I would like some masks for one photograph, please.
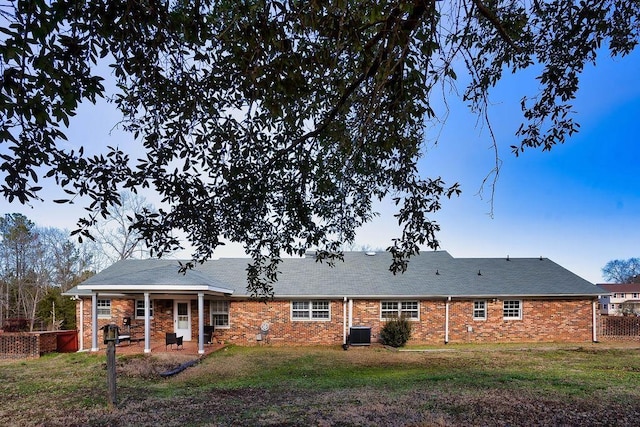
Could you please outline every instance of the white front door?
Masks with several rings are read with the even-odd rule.
[[[184,341],[191,341],[191,312],[190,301],[174,301],[174,331],[178,337],[182,336]]]

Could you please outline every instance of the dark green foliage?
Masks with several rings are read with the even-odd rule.
[[[76,329],[76,301],[67,296],[61,296],[61,287],[53,287],[46,289],[44,297],[37,303],[36,315],[39,320],[43,322],[43,328],[57,330],[57,329],[66,330],[72,330]]]
[[[402,272],[421,246],[437,248],[439,226],[431,217],[441,206],[441,199],[460,193],[459,185],[419,174],[418,163],[424,152],[425,126],[431,126],[447,113],[436,109],[443,97],[457,96],[449,89],[461,75],[468,84],[461,99],[482,118],[486,117],[490,90],[506,72],[516,72],[534,65],[540,69],[538,94],[522,94],[523,122],[517,133],[521,140],[512,149],[517,153],[528,147],[549,149],[578,130],[571,103],[579,89],[579,74],[607,44],[611,55],[625,55],[636,47],[639,36],[640,3],[634,0],[531,1],[509,0],[453,0],[449,1],[381,0],[286,2],[275,0],[128,1],[124,0],[50,1],[16,0],[0,5],[0,143],[0,191],[6,200],[27,203],[46,194],[42,180],[52,180],[68,194],[59,203],[88,200],[88,217],[81,219],[76,234],[86,237],[97,218],[119,202],[119,190],[154,189],[168,208],[136,214],[133,225],[157,255],[182,246],[176,235],[186,235],[193,248],[194,261],[206,260],[223,241],[241,242],[254,262],[248,267],[249,289],[255,294],[269,294],[282,255],[304,254],[309,248],[319,248],[320,259],[339,260],[342,244],[353,242],[356,229],[374,216],[373,203],[388,196],[396,202],[399,237],[388,246],[393,256],[392,272]],[[75,141],[67,144],[65,131],[81,103],[93,103],[99,98],[109,98],[122,114],[121,126],[131,134],[135,150],[144,152],[131,159],[129,147],[91,147],[91,156]]]
[[[412,325],[408,319],[401,317],[387,321],[381,330],[380,334],[380,338],[383,344],[393,347],[403,347],[411,337]]]

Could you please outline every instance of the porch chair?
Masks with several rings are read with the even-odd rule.
[[[167,346],[171,346],[172,349],[174,344],[176,345],[176,349],[180,349],[180,347],[183,347],[183,338],[182,336],[178,337],[176,333],[166,333],[165,344],[165,351],[167,348]]]

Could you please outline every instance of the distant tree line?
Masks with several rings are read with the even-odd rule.
[[[619,283],[640,283],[640,258],[630,258],[626,260],[622,260],[618,259],[609,261],[602,269],[603,278],[608,282]]]
[[[91,255],[83,251],[82,247],[70,240],[69,233],[59,229],[39,227],[24,215],[13,213],[0,217],[0,318],[4,329],[25,329],[32,330],[36,328],[71,329],[75,328],[75,303],[66,297],[61,294],[91,275]]]
[[[154,209],[140,196],[129,193],[120,193],[120,203],[111,208],[107,217],[97,222],[92,231],[94,238],[80,242],[71,236],[69,231],[48,227],[39,227],[23,214],[13,213],[0,216],[0,328],[7,330],[76,329],[75,302],[62,294],[102,269],[121,259],[148,256],[148,252],[142,243],[140,236],[131,230],[131,222],[140,209]]]

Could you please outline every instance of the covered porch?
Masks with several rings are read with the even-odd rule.
[[[80,350],[89,349],[96,352],[105,347],[102,327],[113,325],[118,326],[119,348],[123,351],[145,353],[171,351],[165,340],[168,334],[175,334],[183,344],[178,351],[191,352],[201,355],[216,348],[217,340],[211,333],[216,321],[212,313],[211,304],[225,303],[234,291],[194,270],[180,271],[178,261],[147,260],[150,268],[142,270],[129,268],[131,263],[122,261],[108,268],[99,275],[92,277],[66,293],[75,297],[78,302],[77,309],[80,340]]]

